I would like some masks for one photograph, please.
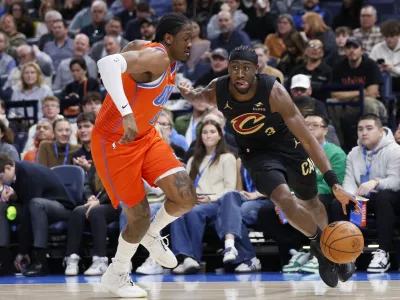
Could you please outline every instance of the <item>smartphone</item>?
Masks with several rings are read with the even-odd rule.
[[[216,195],[214,194],[201,194],[197,193],[197,196],[203,196]]]
[[[381,58],[379,59],[377,59],[377,63],[380,64],[385,64],[385,60]]]

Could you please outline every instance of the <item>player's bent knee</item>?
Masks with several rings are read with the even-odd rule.
[[[295,212],[297,208],[296,209],[297,204],[288,188],[284,186],[278,186],[271,194],[271,199],[279,209],[289,216]]]

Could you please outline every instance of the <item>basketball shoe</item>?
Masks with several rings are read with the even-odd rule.
[[[343,264],[338,264],[337,267],[337,272],[338,278],[341,282],[345,282],[352,277],[356,270],[356,267],[354,262],[349,262],[351,263]]]
[[[167,237],[161,237],[160,234],[156,234],[147,232],[143,239],[142,239],[141,243],[148,251],[151,257],[160,265],[166,268],[172,269],[178,266],[178,262],[173,252],[168,248],[168,241]]]
[[[317,258],[319,265],[319,274],[321,278],[324,282],[326,284],[330,287],[336,287],[338,284],[338,277],[336,268],[336,264],[327,259],[322,252],[320,245],[319,239],[315,239],[317,240],[312,240],[310,246],[310,252],[313,256]]]

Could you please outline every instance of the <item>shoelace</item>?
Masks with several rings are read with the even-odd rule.
[[[158,243],[159,242],[161,242],[162,245],[165,246],[164,248],[166,251],[165,247],[168,247],[169,245],[169,240],[166,238],[170,235],[167,235],[163,237],[162,238],[159,234],[156,238],[155,236],[154,239],[147,245],[145,246],[150,247],[152,247]]]
[[[385,256],[386,258],[386,253],[385,253],[381,251],[373,251],[372,254],[373,254],[373,258],[372,261],[375,262],[382,260]]]
[[[294,255],[292,257],[289,261],[289,264],[293,263],[301,256],[305,254],[306,253],[300,252],[299,252]]]
[[[130,275],[128,274],[130,273],[125,273],[120,275],[120,279],[118,283],[117,284],[118,287],[122,287],[128,283],[129,285],[133,286],[135,285],[131,279]]]

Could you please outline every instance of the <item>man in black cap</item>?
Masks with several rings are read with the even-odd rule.
[[[378,116],[383,120],[387,119],[387,112],[383,103],[377,100],[379,93],[379,87],[384,81],[380,70],[376,62],[364,55],[361,40],[356,37],[349,37],[345,45],[345,54],[347,59],[345,59],[334,66],[333,70],[332,83],[337,84],[360,84],[364,86],[364,113],[372,113]],[[338,106],[334,107],[330,107],[330,113],[333,114],[332,119],[339,135],[343,133],[344,142],[350,147],[352,147],[357,138],[355,133],[348,137],[345,132],[341,130],[341,121],[357,120],[360,112],[359,107],[350,106],[345,108]],[[338,92],[332,92],[331,95],[334,100],[327,100],[345,102],[350,101],[355,102],[360,100],[360,95],[359,91],[342,91]]]
[[[211,70],[206,73],[199,78],[195,83],[195,87],[202,86],[206,86],[214,79],[220,76],[222,76],[228,74],[228,55],[229,57],[227,50],[226,50],[222,48],[217,48],[212,51],[211,56]]]
[[[141,35],[141,39],[143,40],[150,41],[154,40],[156,31],[156,25],[154,20],[150,18],[145,18],[140,22],[141,26],[140,29]]]

